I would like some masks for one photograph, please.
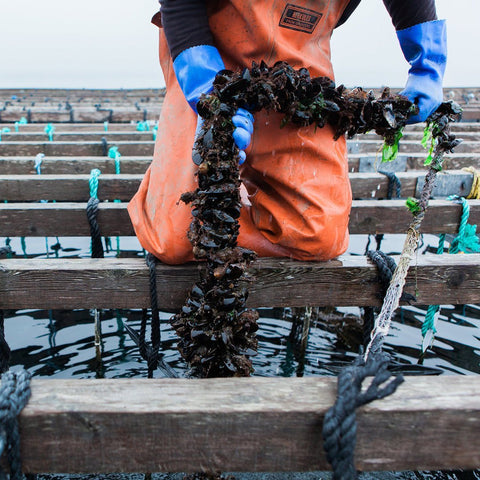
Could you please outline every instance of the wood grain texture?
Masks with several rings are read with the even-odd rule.
[[[40,153],[50,156],[103,156],[104,148],[101,141],[87,142],[82,141],[74,142],[61,142],[57,141],[49,142],[46,138],[46,142],[0,142],[0,156],[34,156]],[[118,148],[121,154],[127,156],[138,156],[153,155],[154,141],[139,141],[135,142],[123,141],[119,141],[114,143]]]
[[[115,173],[114,163],[112,159],[101,156],[83,155],[61,156],[48,156],[43,159],[42,166],[42,174],[72,174],[79,173],[88,174],[92,168],[98,168],[104,173]],[[11,155],[0,155],[0,175],[34,173],[34,155],[21,155],[19,151]],[[152,160],[152,156],[134,156],[121,154],[121,172],[127,174],[144,173]],[[444,170],[456,170],[471,166],[480,167],[480,154],[451,154],[445,157]],[[425,175],[426,171],[423,163],[425,158],[424,154],[408,154],[407,159],[408,170],[418,170]],[[375,156],[375,154],[350,154],[348,160],[349,172],[358,172],[361,158],[365,156]],[[377,163],[377,168],[381,170],[381,165]]]
[[[0,197],[12,202],[38,201],[38,199],[77,202],[88,202],[89,194],[88,184],[90,176],[85,174],[27,175],[10,175],[0,175]],[[98,195],[100,199],[105,200],[119,199],[123,201],[129,201],[137,190],[144,175],[123,173],[119,175],[103,174],[99,177],[99,184]],[[387,194],[389,181],[385,175],[373,173],[353,173],[349,174],[353,198],[378,199],[386,198]],[[424,172],[419,171],[397,173],[397,177],[401,183],[401,197],[416,196],[417,181],[424,179]],[[439,175],[450,179],[450,189],[445,195],[459,194],[465,196],[470,192],[471,180],[467,189],[462,187],[465,177],[473,178],[472,174],[460,171],[450,171]]]
[[[149,306],[148,270],[143,259],[109,259],[13,259],[0,261],[0,308],[7,309],[31,308],[50,309],[98,308],[143,308]],[[346,256],[327,262],[300,262],[291,260],[262,258],[256,261],[250,270],[255,279],[249,287],[248,305],[252,307],[279,307],[380,305],[379,287],[376,268],[363,256]],[[480,254],[465,255],[422,255],[414,260],[409,272],[404,291],[417,296],[417,304],[423,305],[443,303],[460,304],[480,302]],[[174,266],[159,263],[156,270],[159,308],[168,311],[175,311],[180,308],[193,284],[199,277],[199,270],[204,266],[196,263]]]
[[[113,159],[102,156],[95,156],[61,157],[54,156],[43,158],[41,166],[42,175],[84,174],[89,175],[92,169],[97,168],[101,170],[102,174],[115,174],[115,163]],[[25,156],[9,156],[5,157],[0,157],[0,175],[13,175],[36,174],[34,166],[35,157]],[[126,174],[144,174],[151,162],[152,158],[144,156],[137,157],[127,156],[121,156],[121,171]]]
[[[322,448],[321,429],[325,412],[335,402],[335,378],[249,378],[194,380],[36,380],[32,380],[32,398],[20,417],[23,466],[28,473],[184,472],[217,470],[226,471],[311,471],[329,469]],[[358,470],[427,470],[462,468],[468,469],[480,467],[480,377],[408,377],[394,395],[361,408],[358,413],[358,434],[355,455]]]
[[[102,146],[101,141],[57,141],[49,142],[45,138],[45,142],[31,141],[6,141],[0,143],[0,155],[4,156],[11,155],[35,155],[38,153],[43,153],[50,156],[95,155],[102,155]],[[115,141],[122,155],[131,155],[135,156],[146,155],[153,155],[154,141]],[[375,155],[381,147],[382,143],[374,140],[348,141],[348,152],[351,154],[364,154]],[[422,151],[422,147],[415,141],[406,141],[400,144],[400,154],[417,154],[425,158],[426,154]],[[462,142],[455,150],[457,154],[475,153],[480,151],[480,141],[469,141],[467,142]],[[143,117],[135,120],[136,121],[142,121]]]
[[[12,203],[0,204],[0,222],[2,226],[2,236],[90,236],[90,231],[86,213],[86,203],[58,202],[56,203]],[[349,224],[350,233],[357,234],[396,233],[402,234],[406,232],[412,217],[403,200],[357,200],[353,202]],[[422,225],[421,232],[434,234],[447,233],[454,234],[458,232],[462,211],[461,205],[447,200],[432,200]],[[127,203],[100,202],[99,207],[98,220],[101,236],[130,236],[134,234],[127,210]],[[480,222],[480,200],[470,200],[470,223],[476,224]],[[87,184],[82,188],[87,189]]]

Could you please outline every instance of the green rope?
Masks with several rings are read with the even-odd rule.
[[[5,239],[5,243],[6,247],[10,247],[11,243],[11,239],[12,238],[8,237]],[[10,250],[7,254],[7,258],[10,259],[14,256],[13,255],[11,249]]]
[[[27,258],[26,241],[25,237],[21,237],[20,239],[21,243],[21,246],[24,258]]]
[[[90,193],[90,197],[98,198],[98,194],[99,176],[101,175],[101,171],[98,169],[92,169],[90,173],[89,183]]]
[[[109,149],[108,155],[110,158],[114,158],[115,162],[115,172],[118,176],[121,172],[120,163],[120,159],[121,155],[116,146],[114,146]],[[116,238],[116,256],[119,257],[120,255],[120,238],[118,235]],[[115,198],[114,203],[121,203],[121,200],[116,199]],[[108,240],[111,246],[110,240],[109,238]]]
[[[140,121],[138,122],[137,123],[136,130],[141,132],[150,131],[150,125],[148,121]]]
[[[470,212],[470,206],[468,201],[463,197],[456,195],[447,197],[447,199],[453,201],[459,201],[462,205],[462,215],[461,217],[458,235],[453,239],[450,245],[449,253],[454,254],[461,252],[466,253],[472,252],[475,253],[480,253],[480,242],[478,237],[476,234],[477,225],[468,224]]]
[[[44,130],[45,132],[48,136],[50,142],[53,141],[53,135],[55,131],[55,127],[50,123],[48,124],[47,124]]]
[[[448,254],[456,254],[460,252],[467,253],[471,252],[476,253],[480,253],[480,241],[476,233],[477,226],[468,223],[470,212],[470,206],[468,201],[463,197],[457,195],[447,196],[447,200],[460,202],[462,205],[462,213],[457,236],[451,241]],[[423,336],[422,349],[423,354],[433,344],[434,337],[437,332],[436,325],[440,309],[440,305],[430,305],[427,310],[424,321],[422,325],[422,338]],[[439,245],[436,253],[442,255],[444,252],[445,233],[439,236]]]
[[[111,146],[108,152],[108,157],[114,159],[115,161],[115,170],[116,174],[120,174],[120,159],[121,155],[119,151],[117,146]]]
[[[436,325],[438,318],[437,314],[440,310],[440,305],[429,305],[427,311],[424,321],[422,324],[422,328],[421,330],[423,339],[422,346],[422,354],[432,345],[434,337],[437,332]],[[439,243],[436,254],[440,255],[444,253],[445,243],[445,234],[441,234],[439,237]]]

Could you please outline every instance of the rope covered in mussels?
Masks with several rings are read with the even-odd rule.
[[[217,75],[212,93],[202,97],[197,106],[199,114],[204,120],[193,150],[193,161],[198,167],[198,188],[181,196],[183,202],[191,204],[193,217],[188,234],[196,260],[206,260],[206,269],[202,271],[200,281],[194,285],[181,311],[172,320],[172,325],[180,339],[178,348],[192,370],[192,375],[202,377],[248,376],[252,371],[250,356],[256,354],[257,344],[256,336],[258,313],[245,307],[248,294],[246,284],[248,267],[255,258],[254,252],[237,246],[241,203],[239,189],[240,185],[238,161],[239,151],[232,138],[234,126],[231,120],[238,107],[242,107],[253,113],[265,109],[285,114],[282,126],[289,122],[301,126],[314,124],[321,128],[326,124],[333,126],[336,140],[343,135],[351,136],[372,130],[384,137],[386,144],[393,145],[409,114],[416,108],[404,96],[392,95],[387,87],[378,99],[371,93],[360,89],[348,90],[342,86],[338,87],[327,77],[311,78],[306,68],[295,70],[283,61],[269,67],[263,62],[239,73],[224,70]]]

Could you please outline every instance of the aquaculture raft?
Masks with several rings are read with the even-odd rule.
[[[335,378],[280,379],[252,378],[248,379],[182,380],[32,380],[32,399],[20,417],[24,467],[29,472],[197,471],[202,469],[232,471],[298,471],[328,468],[321,449],[321,425],[324,413],[334,402]],[[13,128],[21,116],[10,118],[1,128],[10,128],[10,132],[3,132],[0,144],[0,192],[8,203],[0,205],[2,236],[90,236],[90,230],[85,213],[91,168],[100,167],[98,221],[102,236],[133,235],[125,204],[135,191],[153,153],[153,132],[137,132],[136,125],[115,124],[113,112],[106,132],[103,118],[98,124],[56,123],[51,142],[41,121],[51,122],[53,117],[43,117],[30,105],[30,123]],[[362,470],[472,468],[480,466],[478,431],[480,420],[479,383],[475,377],[408,378],[394,396],[364,408],[360,414],[356,464]],[[142,259],[12,259],[0,261],[0,308],[137,308],[150,306],[147,269]],[[250,288],[249,306],[380,305],[376,269],[365,257],[343,257],[327,263],[308,263],[285,260],[258,259],[252,269],[257,281]],[[411,217],[402,200],[387,200],[388,178],[369,169],[382,142],[373,135],[349,142],[351,179],[355,199],[350,224],[352,234],[404,233]],[[480,255],[419,256],[407,279],[406,292],[416,293],[419,304],[480,302]],[[473,175],[459,170],[462,166],[479,166],[478,130],[470,123],[454,127],[464,142],[448,160],[448,183],[441,195],[454,193],[467,194]],[[178,310],[198,275],[200,265],[156,266],[159,309]],[[419,151],[418,128],[411,128],[402,142],[399,162],[405,162],[405,171],[396,175],[402,181],[402,196],[413,196],[426,171],[420,165],[426,153]],[[441,198],[432,201],[422,227],[428,233],[457,233],[462,206]],[[122,174],[115,174],[115,161],[107,155],[113,145],[121,152]],[[470,222],[479,223],[480,200],[471,200]],[[41,176],[34,171],[35,156],[44,152]],[[422,425],[422,439],[412,439],[411,430]],[[131,108],[124,96],[118,108]],[[71,106],[77,92],[69,92]],[[41,280],[42,296],[36,295]],[[30,91],[22,101],[31,101]],[[41,199],[57,203],[36,203]]]

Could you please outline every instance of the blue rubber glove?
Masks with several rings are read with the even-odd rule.
[[[405,89],[401,93],[418,105],[419,113],[409,118],[407,123],[411,124],[425,121],[428,116],[435,111],[443,100],[443,77],[446,65],[447,50],[446,31],[446,25],[444,19],[419,24],[397,32],[398,39],[405,58],[410,64],[409,74]]]
[[[213,82],[217,73],[225,68],[223,61],[218,51],[215,47],[207,45],[201,45],[186,49],[177,56],[172,64],[180,87],[186,99],[193,110],[197,113],[196,106],[202,94],[209,93],[213,87]],[[236,128],[233,133],[233,138],[238,148],[240,149],[239,160],[240,165],[244,163],[246,156],[245,150],[250,143],[253,132],[253,125],[254,119],[252,114],[246,110],[242,109],[238,109],[236,113],[231,119]],[[202,122],[200,118],[197,124],[197,132],[198,132]]]

